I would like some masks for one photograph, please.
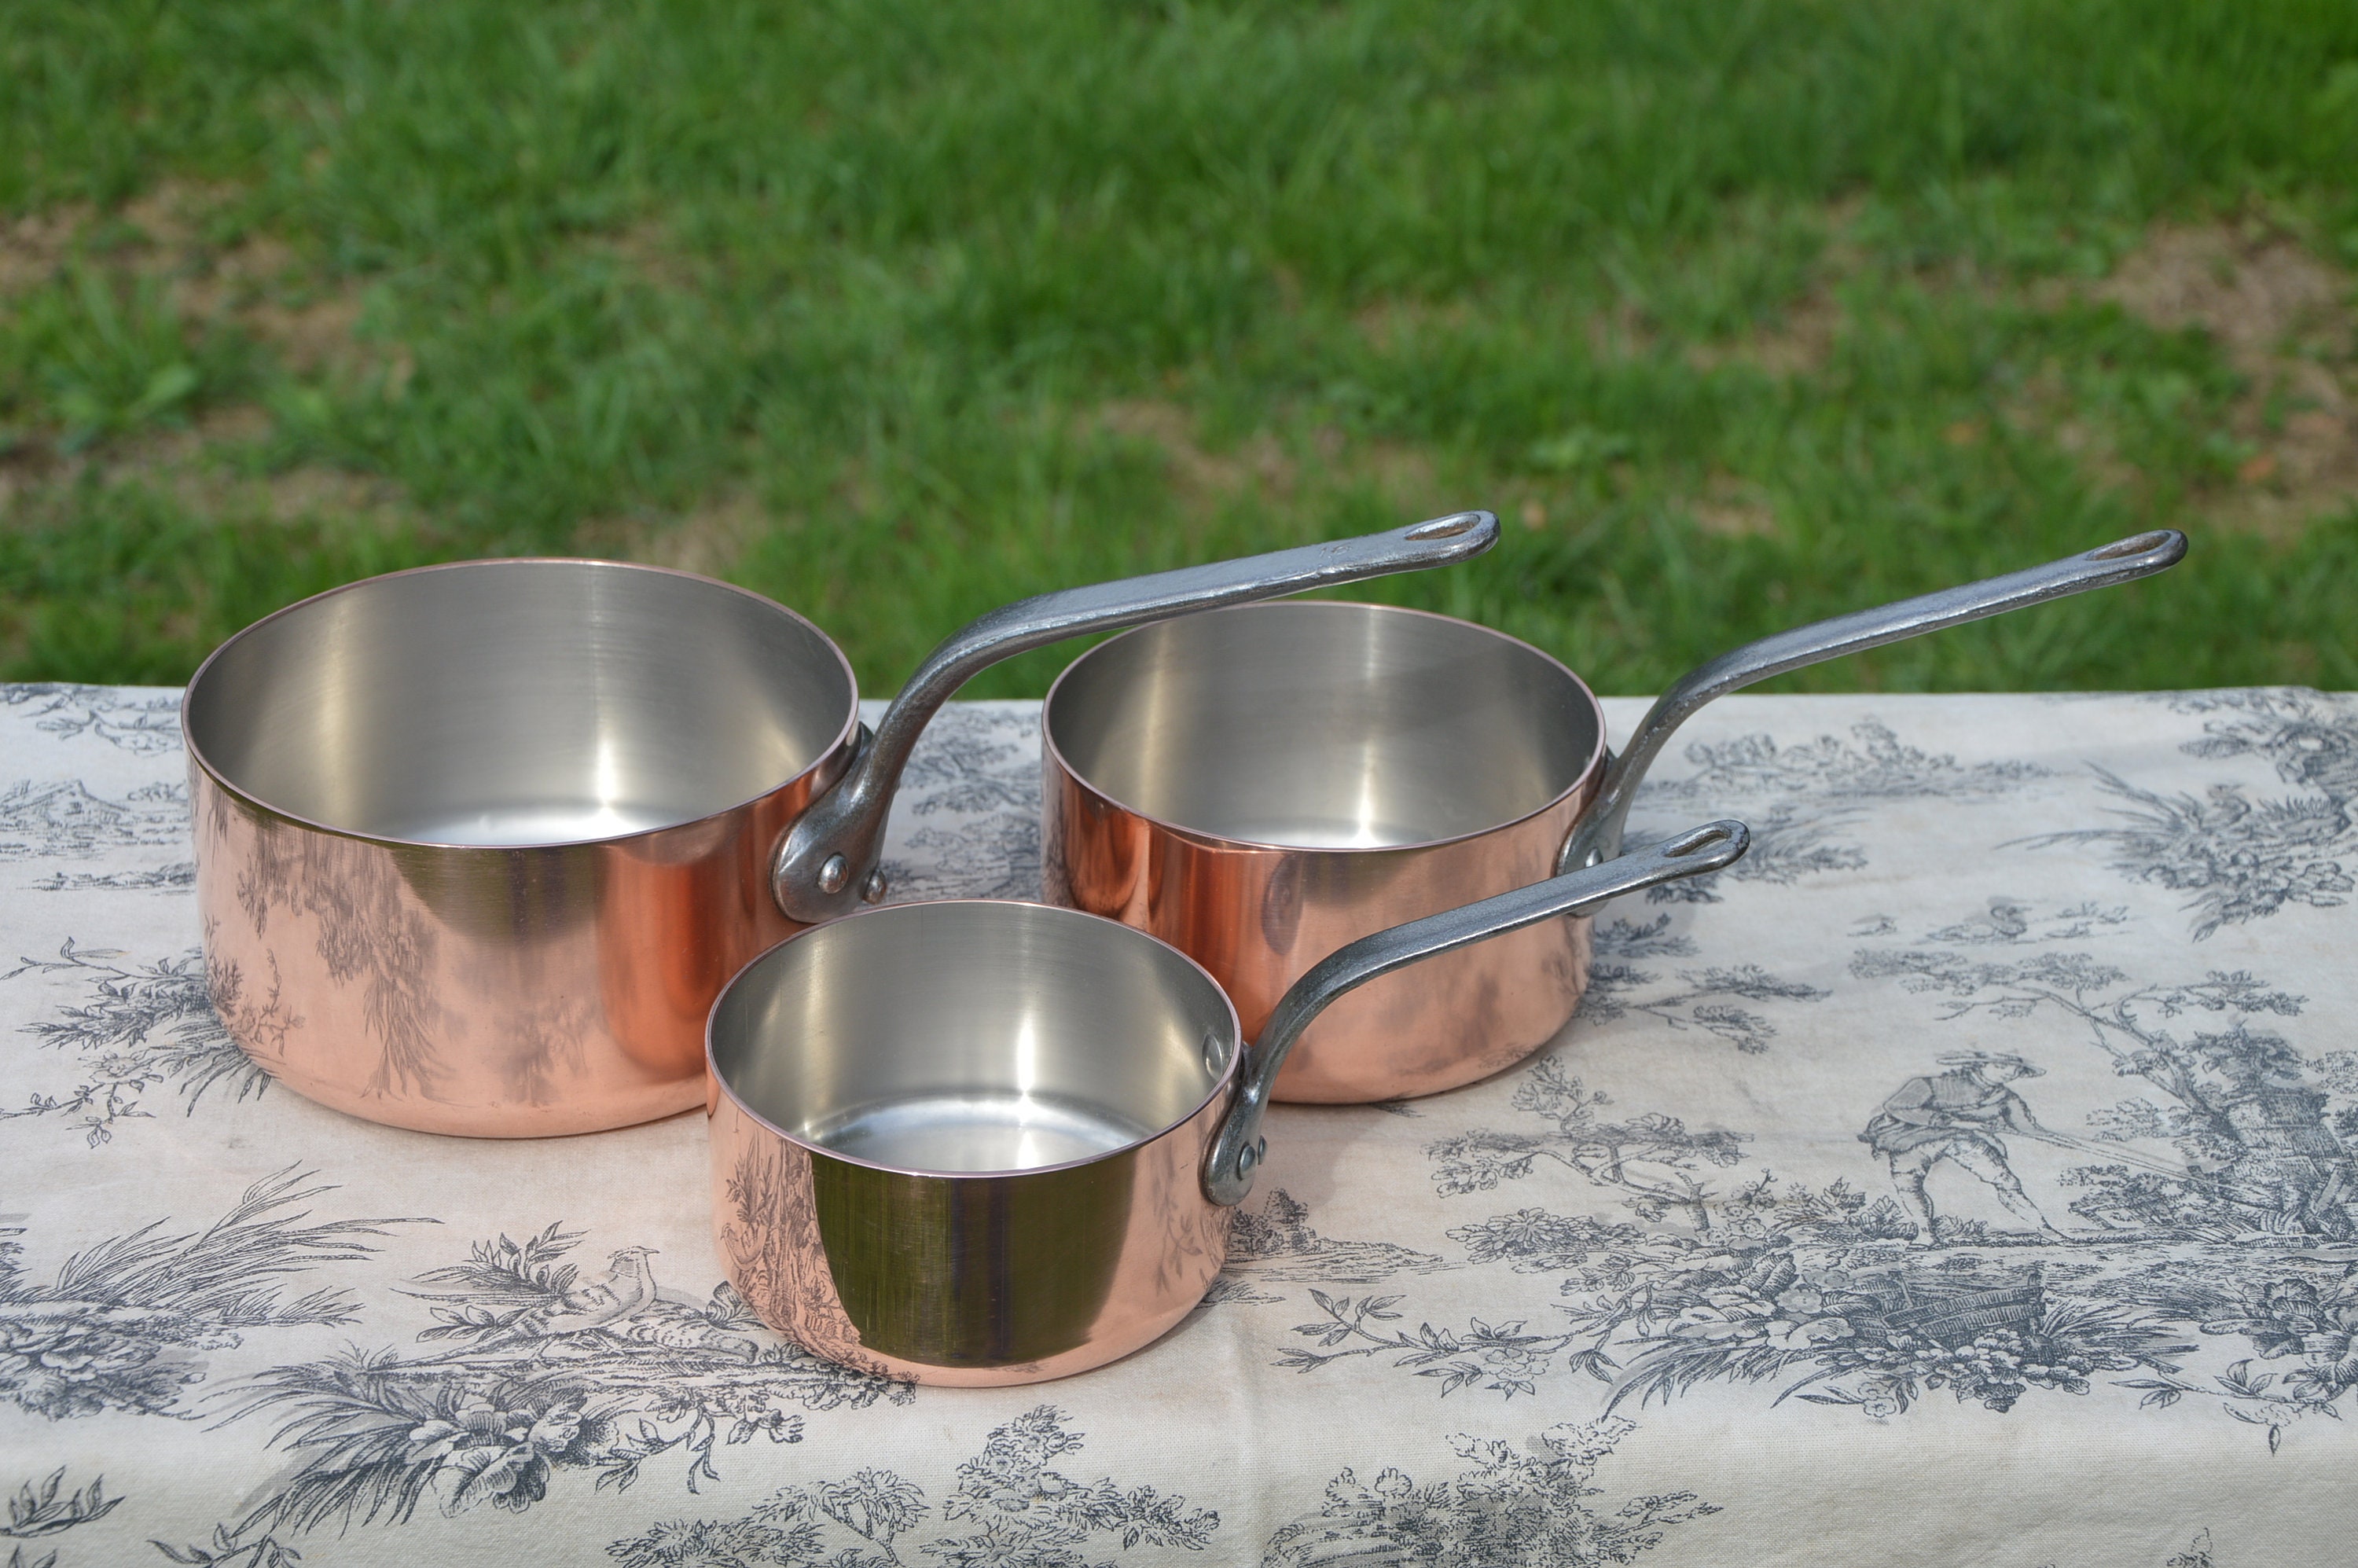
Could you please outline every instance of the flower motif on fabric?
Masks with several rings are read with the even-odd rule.
[[[1080,1484],[1050,1466],[1085,1446],[1085,1435],[1069,1430],[1070,1416],[1055,1405],[1043,1405],[991,1431],[981,1451],[957,1467],[955,1486],[936,1507],[921,1487],[891,1470],[863,1468],[843,1481],[784,1488],[738,1519],[665,1520],[607,1549],[623,1568],[893,1568],[927,1558],[946,1568],[1085,1568],[1083,1551],[1154,1549],[1205,1550],[1220,1522],[1217,1512],[1188,1509],[1184,1496],[1162,1494],[1151,1486],[1125,1489],[1109,1479]]]
[[[1609,1418],[1591,1423],[1552,1426],[1521,1449],[1496,1440],[1455,1436],[1450,1447],[1472,1466],[1451,1479],[1420,1485],[1400,1469],[1388,1467],[1368,1483],[1347,1468],[1328,1484],[1323,1508],[1279,1529],[1268,1542],[1262,1568],[1305,1568],[1336,1563],[1481,1563],[1487,1568],[1592,1568],[1628,1563],[1660,1544],[1671,1528],[1721,1510],[1689,1492],[1635,1497],[1606,1512],[1590,1502],[1605,1489],[1593,1484],[1597,1468],[1635,1426],[1626,1420]]]

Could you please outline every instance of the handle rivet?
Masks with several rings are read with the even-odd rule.
[[[861,894],[863,901],[871,904],[881,903],[888,892],[888,881],[880,869],[871,871],[862,886]]]
[[[849,881],[849,869],[848,859],[840,853],[831,855],[823,864],[817,875],[817,885],[824,893],[832,895],[841,892]]]

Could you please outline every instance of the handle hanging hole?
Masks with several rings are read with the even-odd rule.
[[[1733,836],[1725,828],[1714,825],[1699,829],[1686,840],[1664,847],[1662,852],[1666,858],[1683,858],[1713,845],[1726,841]]]
[[[1475,526],[1477,518],[1476,514],[1466,513],[1424,523],[1409,529],[1403,536],[1411,542],[1422,542],[1454,537],[1466,533]]]
[[[2086,558],[2093,560],[2106,560],[2123,558],[2146,553],[2165,544],[2170,536],[2169,531],[2153,531],[2125,539],[2090,552]]]

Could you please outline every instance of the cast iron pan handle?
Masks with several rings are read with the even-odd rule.
[[[1499,536],[1496,515],[1477,509],[1382,533],[1044,594],[994,610],[947,638],[930,654],[892,702],[871,737],[863,730],[859,751],[835,786],[814,801],[791,827],[773,854],[772,888],[779,907],[790,919],[815,924],[881,899],[886,890],[878,868],[886,818],[900,778],[919,735],[935,712],[971,677],[998,660],[1074,636],[1115,631],[1174,616],[1464,560],[1487,550]]]
[[[1394,969],[1556,916],[1577,914],[1617,895],[1731,865],[1748,849],[1748,830],[1740,821],[1720,820],[1606,862],[1380,932],[1345,946],[1312,968],[1282,997],[1257,1042],[1249,1048],[1238,1095],[1216,1135],[1202,1179],[1203,1192],[1215,1205],[1234,1206],[1249,1195],[1265,1145],[1259,1130],[1275,1081],[1294,1042],[1323,1010],[1347,992]]]
[[[1620,849],[1632,797],[1652,762],[1679,725],[1713,699],[1776,675],[1859,651],[2092,589],[2149,577],[2176,564],[2187,552],[2185,535],[2168,529],[2146,533],[2056,562],[1852,613],[1770,635],[1716,656],[1682,677],[1654,703],[1617,758],[1611,759],[1599,795],[1575,826],[1557,860],[1559,871],[1609,860]]]

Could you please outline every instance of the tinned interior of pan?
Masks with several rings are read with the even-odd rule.
[[[1036,904],[957,901],[890,906],[807,929],[754,961],[724,991],[710,1018],[711,1065],[720,1083],[745,1108],[801,1142],[870,1164],[904,1172],[950,1173],[1033,1171],[1089,1160],[1148,1141],[1193,1116],[1221,1087],[1236,1054],[1238,1028],[1231,1005],[1205,971],[1164,944],[1105,919]]]
[[[600,839],[694,821],[767,794],[815,763],[845,732],[858,704],[852,675],[838,649],[809,622],[763,598],[694,576],[605,561],[478,561],[375,578],[305,601],[246,629],[217,651],[192,683],[185,710],[190,742],[209,768],[235,788],[281,812],[327,827],[433,845],[534,845]]]
[[[1070,769],[1095,790],[1132,811],[1206,836],[1294,849],[1405,847],[1474,834],[1526,817],[1571,791],[1601,757],[1604,738],[1595,697],[1568,668],[1526,643],[1471,623],[1416,611],[1361,604],[1303,601],[1258,605],[1188,616],[1136,630],[1090,650],[1060,676],[1044,712],[1044,736]]]

